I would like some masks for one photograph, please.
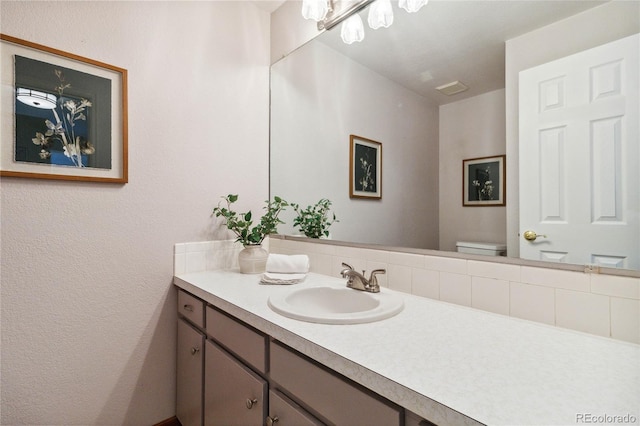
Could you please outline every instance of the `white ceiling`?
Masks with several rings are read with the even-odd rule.
[[[340,40],[340,25],[316,38],[334,49],[440,104],[451,102],[504,87],[505,41],[606,2],[589,0],[526,0],[432,0],[418,12],[411,15],[398,7],[394,0],[394,22],[391,27],[372,30],[366,24],[366,10],[361,13],[365,27],[365,38],[363,42],[346,45]],[[466,92],[451,96],[440,94],[434,88],[457,80],[470,87]]]

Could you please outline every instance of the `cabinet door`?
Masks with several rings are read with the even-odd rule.
[[[205,358],[205,380],[204,417],[205,425],[228,426],[238,425],[247,426],[261,426],[266,416],[267,382],[243,365],[217,345],[207,340]]]
[[[269,393],[269,415],[266,420],[265,424],[268,426],[321,426],[323,424],[290,400],[277,392],[270,390]]]
[[[177,386],[176,415],[180,422],[184,426],[201,426],[203,419],[202,415],[203,375],[203,352],[204,336],[182,319],[178,319],[177,344]]]

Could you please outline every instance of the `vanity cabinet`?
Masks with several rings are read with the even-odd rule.
[[[179,305],[178,309],[179,315],[177,327],[177,375],[176,386],[177,390],[176,407],[176,415],[180,420],[182,426],[202,426],[203,404],[202,398],[203,392],[203,362],[205,335],[199,328],[203,323],[204,304],[199,300],[181,290],[178,297]]]
[[[211,306],[183,290],[179,290],[177,393],[177,417],[183,426],[220,425],[316,426],[326,424],[380,426],[404,425],[404,409],[275,340],[216,307]]]

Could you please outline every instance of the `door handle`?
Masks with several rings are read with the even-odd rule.
[[[524,239],[528,241],[534,241],[538,238],[547,238],[547,236],[546,235],[538,234],[534,231],[528,230],[529,231],[525,231],[523,235]]]

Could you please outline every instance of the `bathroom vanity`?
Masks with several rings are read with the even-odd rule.
[[[625,416],[637,424],[640,417],[638,398],[640,394],[640,346],[508,317],[383,289],[383,293],[399,295],[404,299],[404,309],[391,318],[363,324],[335,325],[312,323],[289,318],[274,312],[267,303],[270,296],[286,294],[297,288],[319,286],[345,286],[345,280],[311,273],[303,283],[291,286],[259,285],[259,275],[244,275],[234,271],[206,271],[175,276],[174,282],[178,289],[178,394],[177,415],[183,425],[225,423],[293,425],[311,424],[421,425],[436,424],[575,424],[589,416]]]

